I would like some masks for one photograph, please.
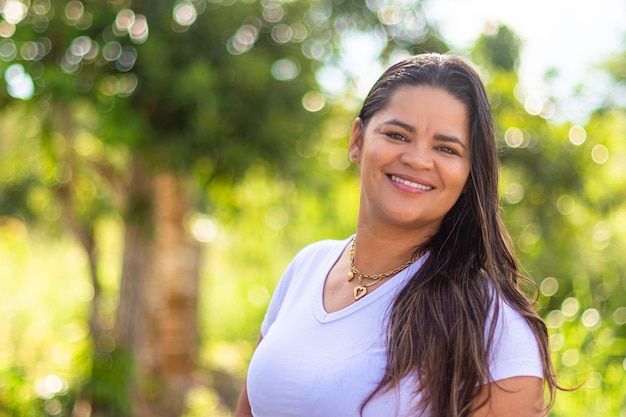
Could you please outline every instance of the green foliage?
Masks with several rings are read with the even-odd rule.
[[[539,289],[539,306],[550,327],[552,355],[563,385],[567,387],[583,386],[574,393],[559,393],[552,416],[581,415],[623,415],[626,411],[626,403],[620,389],[626,382],[625,356],[626,336],[625,321],[626,280],[622,253],[626,248],[626,206],[623,189],[626,179],[623,169],[626,150],[618,132],[623,132],[626,120],[622,109],[602,109],[593,114],[585,127],[552,120],[552,107],[559,104],[548,101],[542,102],[542,109],[528,108],[515,97],[516,74],[500,65],[496,55],[483,61],[488,73],[488,88],[494,108],[497,136],[501,139],[503,164],[501,190],[505,221],[510,230],[525,273],[537,282]],[[491,39],[493,50],[516,50],[517,44],[504,30]],[[476,53],[485,58],[485,43],[478,41]]]
[[[321,65],[341,62],[342,40],[348,34],[377,32],[389,36],[381,54],[386,58],[399,50],[413,49],[446,51],[446,46],[432,33],[418,2],[385,6],[363,2],[305,1],[267,3],[186,1],[149,3],[128,1],[74,2],[53,0],[26,5],[26,13],[4,24],[15,32],[3,41],[1,70],[20,65],[25,76],[6,78],[22,81],[22,88],[32,81],[34,91],[24,96],[52,105],[83,100],[82,105],[99,114],[100,119],[91,131],[106,143],[132,149],[156,165],[191,171],[197,161],[210,161],[211,176],[240,176],[259,158],[289,172],[297,161],[292,158],[295,140],[315,140],[318,125],[325,113],[307,111],[300,104],[305,94],[318,89],[315,71]],[[355,71],[348,62],[344,71]]]
[[[17,103],[9,97],[4,76],[1,81],[0,194],[0,325],[0,416],[70,415],[89,396],[95,408],[113,415],[125,413],[130,405],[124,400],[132,361],[106,337],[113,324],[122,251],[124,191],[129,177],[129,157],[141,154],[155,170],[175,167],[198,186],[198,213],[190,213],[189,228],[197,224],[211,225],[202,275],[201,318],[203,341],[199,364],[242,378],[272,289],[294,253],[309,242],[325,238],[344,238],[353,232],[358,204],[358,187],[344,148],[354,113],[326,103],[317,113],[305,110],[302,97],[318,90],[315,71],[327,64],[343,69],[341,43],[349,33],[380,33],[386,39],[381,60],[401,50],[447,50],[430,29],[418,7],[400,5],[383,9],[371,2],[350,1],[280,2],[180,2],[84,1],[82,12],[66,9],[79,3],[53,0],[49,3],[33,1],[13,35],[0,39],[1,72],[18,63],[34,82],[31,101]],[[625,383],[626,320],[624,262],[626,235],[624,110],[608,106],[595,112],[584,127],[552,120],[550,109],[559,104],[548,100],[532,115],[515,95],[519,41],[509,28],[501,27],[478,41],[472,56],[487,78],[503,152],[502,199],[504,214],[525,271],[540,288],[538,303],[550,327],[553,358],[565,386],[584,384],[577,392],[559,394],[552,415],[626,416],[623,389]],[[93,296],[85,255],[59,231],[63,211],[58,202],[64,187],[72,187],[70,213],[94,236],[101,250],[100,281],[105,296],[100,300],[105,339],[91,343],[86,319]],[[215,387],[201,382],[189,394],[190,417],[204,407],[218,415],[228,415]],[[116,18],[131,16],[147,18],[149,37],[116,28]],[[194,24],[176,23],[173,7],[192,4],[196,13]],[[617,80],[624,80],[622,57],[610,66]],[[399,14],[415,24],[407,26],[392,24]],[[118,47],[119,57],[104,57]],[[37,55],[28,55],[34,44]]]
[[[76,391],[89,365],[87,325],[84,320],[91,295],[91,289],[88,283],[79,278],[84,274],[84,259],[80,251],[63,239],[42,238],[37,232],[29,231],[21,221],[6,217],[0,217],[0,306],[3,318],[0,325],[3,336],[0,346],[0,415],[15,416],[44,416],[50,414],[70,415]]]
[[[109,351],[97,351],[90,360],[92,364],[91,369],[91,373],[88,377],[87,383],[84,388],[81,395],[88,399],[93,412],[100,413],[104,413],[104,415],[128,415],[130,408],[129,398],[127,394],[131,388],[130,384],[133,367],[132,358],[120,348],[116,348],[112,345],[113,349],[105,349]],[[109,343],[113,343],[112,338]]]
[[[13,2],[3,10],[0,70],[5,74],[0,100],[21,117],[32,119],[34,129],[19,129],[17,120],[5,120],[13,131],[0,139],[0,146],[9,150],[2,158],[10,162],[2,172],[10,180],[0,185],[0,214],[35,219],[42,228],[64,223],[86,252],[93,294],[89,324],[94,360],[73,386],[91,399],[92,406],[111,415],[128,408],[125,400],[111,400],[128,392],[122,381],[127,375],[116,367],[121,358],[99,348],[100,338],[108,335],[111,327],[110,311],[102,313],[99,226],[109,218],[123,218],[127,225],[137,220],[136,212],[149,213],[149,209],[130,195],[128,184],[134,177],[129,161],[141,158],[152,173],[162,170],[176,170],[182,177],[192,173],[199,184],[219,187],[248,176],[257,165],[290,176],[300,174],[316,182],[302,166],[306,161],[297,156],[297,149],[315,149],[321,122],[329,108],[318,91],[315,69],[338,56],[343,34],[350,31],[390,33],[396,44],[389,43],[384,51],[388,55],[409,39],[433,40],[419,11],[403,5],[403,11],[415,24],[402,27],[395,22],[381,20],[379,7],[360,2],[293,2],[277,3],[188,1],[147,3],[139,1],[53,1]],[[212,200],[213,191],[201,193],[199,205],[209,212],[216,211],[220,203]],[[286,209],[277,206],[268,208],[274,227],[280,223]],[[8,96],[30,102],[21,108]],[[340,165],[337,149],[333,148],[334,165]],[[400,10],[387,10],[395,20]],[[102,332],[94,322],[109,325]],[[140,220],[150,229],[147,215]],[[329,189],[329,183],[319,185],[320,189]],[[102,368],[112,360],[112,369]]]
[[[485,33],[480,36],[473,48],[473,56],[477,63],[484,63],[500,71],[511,72],[517,69],[520,53],[521,41],[515,32],[505,25],[500,25],[490,29],[490,33]]]

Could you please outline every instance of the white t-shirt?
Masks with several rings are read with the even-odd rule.
[[[424,262],[424,257],[394,277],[381,283],[377,289],[353,304],[337,312],[327,313],[323,306],[323,288],[327,275],[351,240],[340,241],[327,240],[310,245],[298,253],[286,270],[274,293],[261,328],[262,340],[252,357],[248,373],[247,390],[254,417],[359,417],[362,402],[375,388],[382,377],[386,362],[386,350],[385,337],[388,312],[397,294]],[[542,378],[542,364],[537,343],[525,319],[505,303],[501,302],[500,315],[495,337],[497,343],[490,369],[494,380],[517,376],[534,376]],[[420,398],[414,394],[415,379],[407,376],[394,390],[375,396],[363,410],[363,417],[413,417]]]

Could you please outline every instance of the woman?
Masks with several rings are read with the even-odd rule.
[[[498,157],[491,112],[485,89],[476,72],[465,61],[452,55],[427,54],[415,56],[390,67],[372,87],[352,128],[349,149],[351,161],[360,166],[361,198],[355,235],[343,241],[321,241],[302,250],[289,265],[274,294],[261,329],[260,342],[250,364],[247,384],[241,395],[236,416],[275,417],[352,417],[428,416],[433,417],[542,416],[547,413],[543,395],[545,383],[552,399],[557,385],[549,357],[547,329],[517,285],[521,277],[498,211]]]

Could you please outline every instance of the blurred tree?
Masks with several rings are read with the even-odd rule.
[[[0,94],[3,108],[18,108],[35,127],[11,133],[24,141],[15,149],[36,148],[15,180],[3,186],[2,199],[13,210],[36,191],[59,203],[47,207],[58,212],[88,254],[94,296],[90,327],[95,351],[92,377],[83,396],[95,414],[179,415],[194,366],[197,338],[197,296],[200,249],[188,232],[192,210],[212,211],[216,203],[198,189],[235,181],[263,160],[287,174],[297,173],[302,159],[295,158],[296,148],[316,139],[319,124],[328,106],[316,82],[315,71],[325,64],[351,70],[350,63],[341,63],[343,41],[352,34],[367,34],[383,58],[411,48],[445,51],[445,45],[431,32],[417,1],[413,4],[331,1],[265,2],[196,0],[146,2],[126,0],[36,0],[30,1],[10,0],[0,3],[0,63],[6,87]],[[103,213],[122,212],[125,234],[118,307],[114,327],[101,316],[97,228]],[[35,216],[37,206],[23,204]],[[115,337],[116,349],[111,351],[110,336]],[[28,105],[16,104],[14,99],[26,100]]]
[[[500,71],[510,73],[515,73],[518,67],[521,44],[521,40],[514,31],[505,25],[498,25],[496,26],[488,25],[487,29],[479,38],[473,48],[473,54],[477,61],[485,64],[487,68],[493,68]]]
[[[593,112],[586,126],[574,125],[564,120],[558,121],[559,109],[555,100],[525,95],[518,84],[518,77],[515,71],[520,45],[518,38],[505,26],[491,33],[482,35],[474,45],[473,57],[485,74],[496,120],[497,135],[502,144],[503,176],[501,191],[505,220],[514,238],[524,272],[537,282],[539,302],[551,331],[551,344],[556,365],[565,386],[573,386],[586,382],[585,387],[573,394],[562,394],[568,400],[557,401],[553,416],[569,415],[574,411],[580,415],[617,415],[624,412],[623,396],[614,390],[626,381],[623,365],[624,356],[626,311],[624,307],[626,280],[622,271],[626,266],[621,255],[626,247],[626,202],[624,191],[626,176],[623,169],[626,153],[623,139],[626,117],[623,109],[615,107],[614,102],[607,100],[607,107]]]

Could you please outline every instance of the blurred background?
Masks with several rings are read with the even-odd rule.
[[[581,10],[564,2],[529,1],[514,9],[486,0],[182,0],[178,1],[88,0],[0,0],[0,411],[0,416],[218,416],[231,416],[270,296],[288,261],[304,245],[323,238],[343,238],[354,232],[359,188],[356,170],[348,164],[347,138],[364,94],[384,67],[415,52],[458,52],[478,66],[491,96],[502,159],[501,199],[506,223],[512,233],[523,271],[537,283],[538,308],[549,325],[552,356],[564,386],[583,385],[575,392],[558,394],[551,416],[626,416],[626,91],[626,45],[619,24],[626,15],[623,4],[613,1]]]

